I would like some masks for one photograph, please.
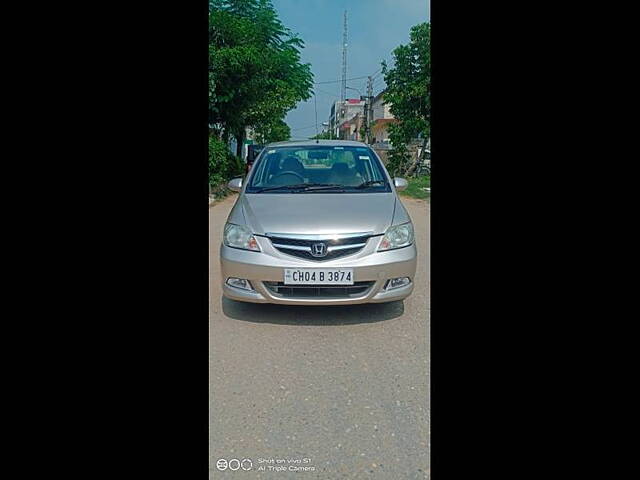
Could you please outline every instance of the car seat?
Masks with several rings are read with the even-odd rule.
[[[354,185],[358,185],[360,182],[357,175],[347,164],[342,162],[338,162],[333,165],[329,177],[329,183],[333,183],[352,186]]]

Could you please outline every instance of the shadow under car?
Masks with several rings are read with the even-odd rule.
[[[224,315],[230,318],[255,323],[265,323],[285,325],[321,326],[332,325],[348,325],[366,323],[373,323],[398,318],[404,314],[404,300],[385,303],[376,303],[349,305],[321,306],[307,306],[293,305],[265,304],[242,302],[229,299],[223,296],[221,302]]]

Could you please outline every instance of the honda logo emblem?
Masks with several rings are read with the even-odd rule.
[[[327,248],[325,244],[323,243],[315,243],[311,245],[311,252],[312,256],[317,257],[325,257],[327,254]]]

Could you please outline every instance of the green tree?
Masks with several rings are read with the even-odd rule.
[[[310,65],[300,63],[300,49],[304,47],[303,41],[282,24],[270,0],[218,0],[210,3],[209,32],[209,120],[225,143],[232,135],[237,139],[239,156],[246,127],[250,127],[266,136],[281,136],[287,134],[279,122],[300,101],[310,99],[313,80]]]
[[[274,142],[285,141],[289,140],[291,136],[290,128],[283,120],[279,119],[272,123],[259,125],[255,130],[257,144],[266,144]]]
[[[244,171],[244,165],[240,158],[231,154],[226,143],[212,135],[209,139],[208,151],[209,157],[209,184],[211,193],[218,195],[222,194],[226,190],[225,182],[232,177],[241,175]]]
[[[423,151],[430,133],[430,119],[431,111],[430,94],[431,80],[430,43],[430,24],[426,22],[412,27],[410,35],[410,43],[406,45],[401,45],[392,52],[395,62],[393,68],[389,68],[386,63],[382,61],[382,69],[387,87],[384,95],[385,101],[391,104],[390,111],[399,122],[389,127],[389,136],[394,148],[390,151],[388,167],[394,174],[401,174],[410,173],[416,165],[409,165],[409,155],[407,149],[407,144],[414,139],[420,137],[423,141]]]
[[[331,139],[332,137],[331,132],[329,131],[325,131],[311,137],[309,138],[312,139]]]

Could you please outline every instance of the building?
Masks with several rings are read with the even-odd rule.
[[[348,99],[344,101],[337,101],[332,105],[329,122],[329,127],[335,139],[359,139],[359,130],[364,118],[365,101],[360,99]]]
[[[338,138],[338,117],[340,109],[341,102],[337,101],[332,104],[330,112],[330,117],[328,123],[328,130],[331,134],[331,138]]]
[[[372,122],[371,131],[372,139],[373,143],[389,143],[389,126],[397,121],[391,112],[390,109],[391,104],[384,102],[384,91],[375,96],[373,100],[370,109]]]
[[[384,103],[384,91],[373,98],[371,106],[372,118],[373,120],[380,119],[391,119],[395,117],[393,115],[390,110],[391,103]]]
[[[341,134],[340,138],[347,140],[361,141],[365,141],[361,134],[361,130],[365,125],[365,120],[363,112],[357,112],[356,115],[342,123],[340,126]]]
[[[376,120],[371,128],[372,139],[373,143],[389,143],[389,126],[392,124],[397,123],[397,119],[391,118],[393,119],[380,119]]]

